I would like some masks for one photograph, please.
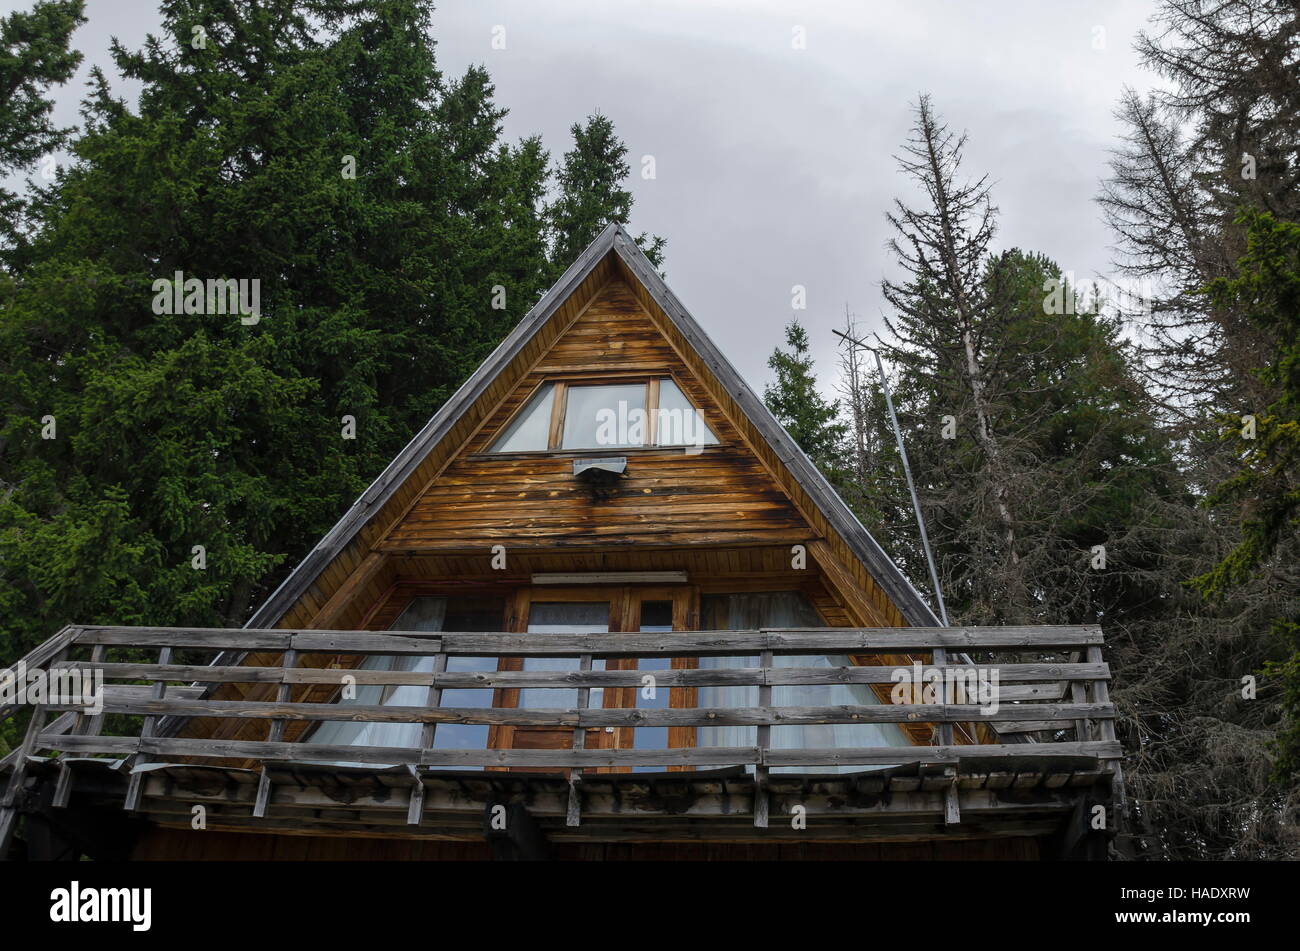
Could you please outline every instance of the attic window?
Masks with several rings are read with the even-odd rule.
[[[500,434],[489,450],[495,453],[717,445],[718,439],[672,378],[662,377],[652,379],[597,383],[545,383]]]
[[[554,385],[547,382],[533,397],[526,406],[505,429],[493,446],[493,452],[510,452],[542,450],[547,447],[554,400]]]

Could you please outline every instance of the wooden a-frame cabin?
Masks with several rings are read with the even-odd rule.
[[[0,706],[0,718],[31,712],[23,743],[0,763],[0,853],[12,858],[255,859],[397,858],[814,859],[1105,858],[1122,791],[1107,668],[1097,627],[946,628],[680,304],[622,226],[608,227],[240,630],[69,626],[21,661],[30,676],[103,671],[102,709],[57,702]],[[942,690],[910,689],[916,676],[941,679]]]

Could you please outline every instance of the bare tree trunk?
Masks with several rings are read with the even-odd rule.
[[[866,439],[866,421],[863,406],[867,396],[863,389],[860,352],[858,347],[849,345],[844,352],[842,366],[846,382],[845,397],[849,403],[855,456],[855,476],[859,484],[864,484],[868,474],[868,455]],[[845,332],[848,337],[856,339],[856,326],[846,304],[845,315]]]
[[[959,228],[954,220],[952,197],[949,191],[951,170],[945,167],[945,160],[928,104],[922,101],[920,126],[924,139],[937,220],[942,238],[937,248],[942,264],[942,279],[958,313],[960,331],[965,359],[966,378],[977,420],[976,437],[988,460],[994,483],[995,502],[1002,525],[1008,558],[1013,568],[1019,565],[1016,543],[1015,525],[1010,508],[1001,451],[994,430],[975,338],[977,314],[969,295],[970,269],[960,267],[957,249]]]

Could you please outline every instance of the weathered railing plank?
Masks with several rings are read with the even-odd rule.
[[[99,737],[41,734],[38,745],[70,752],[127,755],[138,752],[158,756],[168,755],[242,759],[265,759],[301,763],[340,762],[447,767],[548,767],[552,768],[685,765],[702,766],[755,765],[803,767],[850,765],[888,765],[918,763],[956,763],[963,759],[992,758],[1028,759],[1079,756],[1113,759],[1123,755],[1118,741],[1092,741],[1026,745],[978,745],[772,750],[761,756],[757,747],[695,747],[671,749],[439,750],[172,738]]]
[[[141,629],[101,628],[82,628],[75,639],[75,643],[133,647],[177,647],[250,650],[296,650],[300,652],[348,652],[408,654],[435,654],[441,650],[440,640],[426,632],[380,632],[288,631],[270,630],[174,628]]]
[[[644,672],[635,670],[571,671],[496,671],[435,673],[408,671],[374,671],[344,668],[220,667],[131,663],[92,664],[84,662],[58,662],[57,667],[99,669],[110,679],[162,679],[181,682],[228,682],[338,685],[346,675],[357,685],[409,685],[453,689],[492,688],[555,688],[640,687]],[[886,684],[897,682],[895,671],[906,671],[910,677],[914,668],[885,666],[805,667],[680,669],[655,671],[656,684],[661,687]],[[1111,674],[1106,663],[1064,663],[1056,664],[983,664],[978,670],[997,675],[1004,692],[1010,683],[1108,680]],[[943,666],[923,665],[922,677],[934,673],[941,677],[970,675],[972,666],[958,664]]]
[[[759,654],[765,649],[784,654],[903,652],[926,653],[938,647],[956,650],[1084,647],[1102,644],[1100,627],[1083,625],[1046,627],[1038,626],[942,628],[832,628],[743,631],[548,635],[544,638],[516,633],[401,632],[311,631],[238,629],[85,627],[75,635],[74,643],[150,647],[160,646],[246,649],[386,653],[436,653],[441,650],[454,655],[561,656],[624,656],[671,652],[690,655]]]
[[[353,763],[389,766],[568,770],[572,781],[565,821],[580,823],[580,771],[596,768],[748,766],[755,771],[754,821],[766,822],[769,769],[809,770],[921,763],[951,766],[969,758],[1085,756],[1110,761],[1120,756],[1107,686],[1111,671],[1101,658],[1101,631],[1095,626],[1025,628],[837,628],[645,633],[527,635],[510,633],[87,627],[60,631],[57,650],[39,652],[47,667],[96,671],[112,681],[146,681],[148,685],[106,684],[102,713],[145,718],[139,736],[99,736],[97,730],[66,730],[63,717],[30,730],[22,754],[48,751],[135,758],[140,762],[187,757],[251,761],[262,769],[254,802],[254,816],[266,815],[275,799],[267,766],[301,763]],[[592,658],[700,657],[750,658],[760,666],[656,669],[657,689],[757,686],[758,703],[752,706],[645,708],[588,707],[588,690],[640,688],[645,672],[633,669],[596,670]],[[774,687],[916,684],[916,679],[997,690],[975,702],[877,703],[810,705],[774,705]],[[938,745],[852,749],[772,748],[775,726],[854,724],[936,724]],[[754,747],[586,748],[584,730],[756,726]],[[572,749],[434,749],[438,723],[573,729]],[[400,748],[285,742],[286,723],[323,721],[423,724],[416,746]],[[573,709],[443,707],[442,690],[577,689],[579,701]],[[359,685],[411,685],[431,688],[427,702],[419,706],[293,701],[316,695],[293,687],[340,686],[346,678]],[[192,718],[267,720],[266,741],[182,737],[150,728],[153,723],[180,723]],[[954,724],[985,722],[1006,733],[1074,728],[1064,742],[962,745],[952,741]],[[580,658],[574,671],[501,670],[448,672],[451,656]],[[393,671],[311,666],[311,654],[355,659],[394,654],[433,656],[432,671]],[[277,653],[284,662],[268,667],[172,663],[169,654],[179,648]],[[910,666],[801,666],[800,656],[892,654],[930,657],[933,663]],[[274,700],[212,700],[196,695],[202,684],[274,684]],[[1043,661],[983,665],[946,662],[953,653],[971,651],[1040,651]],[[159,649],[161,662],[106,661],[108,652],[131,648]],[[419,824],[424,808],[424,787],[414,773],[406,821]],[[66,659],[69,649],[92,645],[92,661]],[[40,716],[79,708],[47,703]],[[942,692],[937,700],[976,699]],[[948,822],[959,823],[961,814],[949,809]]]
[[[321,721],[325,720],[397,723],[448,723],[586,728],[607,727],[719,726],[742,725],[771,726],[817,724],[998,721],[1043,720],[1113,717],[1116,710],[1110,703],[1016,704],[988,712],[973,704],[905,704],[661,709],[627,708],[566,709],[413,707],[378,705],[244,701],[181,700],[125,698],[105,701],[104,712],[148,716],[163,715]],[[50,710],[74,710],[71,705],[48,705]]]

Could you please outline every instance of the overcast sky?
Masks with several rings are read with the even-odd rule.
[[[1138,67],[1132,40],[1156,7],[1154,0],[818,0],[444,0],[434,16],[439,62],[449,75],[482,62],[495,80],[499,103],[511,109],[504,126],[509,139],[539,132],[556,159],[569,147],[568,126],[598,109],[611,117],[628,146],[636,201],[630,228],[666,237],[669,285],[756,389],[771,376],[764,363],[791,315],[791,286],[807,287],[807,310],[798,314],[810,332],[824,387],[833,375],[837,344],[829,329],[841,325],[846,304],[876,328],[882,275],[898,273],[885,248],[889,230],[883,216],[894,197],[911,194],[892,160],[910,125],[910,103],[926,91],[952,127],[969,131],[968,170],[992,175],[1000,218],[999,244],[1044,252],[1078,276],[1107,272],[1110,238],[1093,201],[1118,129],[1112,113],[1124,85],[1147,89],[1156,80]],[[133,102],[135,91],[110,70],[106,49],[112,34],[133,48],[159,23],[155,0],[88,0],[89,22],[74,37],[87,59],[77,80],[59,92],[58,119],[72,124],[90,64],[108,67],[119,92]],[[641,179],[641,157],[654,156],[656,179]],[[504,27],[505,50],[492,48],[497,27]],[[0,0],[4,12],[30,3]]]

